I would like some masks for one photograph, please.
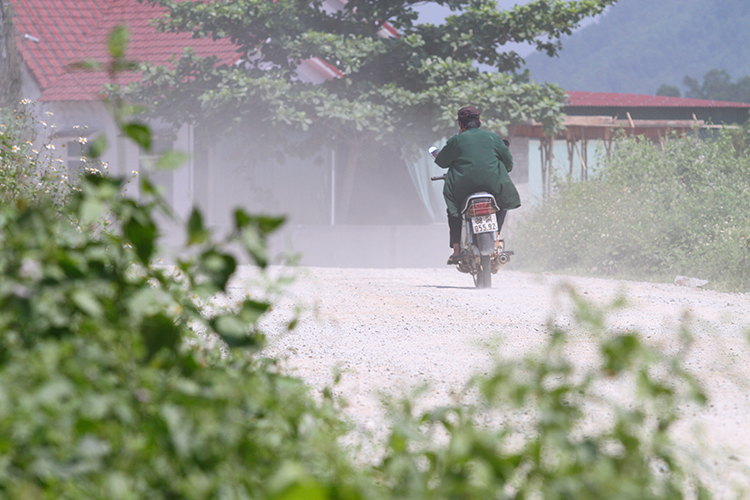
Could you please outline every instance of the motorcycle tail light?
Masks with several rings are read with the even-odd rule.
[[[473,217],[478,216],[494,214],[495,210],[492,203],[488,201],[480,201],[472,203],[469,209],[469,216]]]

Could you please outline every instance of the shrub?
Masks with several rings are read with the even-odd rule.
[[[553,270],[565,270],[648,279],[687,275],[708,279],[720,287],[732,290],[747,290],[750,286],[750,165],[750,155],[734,148],[731,134],[724,132],[712,139],[700,140],[694,137],[671,138],[663,147],[641,138],[629,138],[618,141],[616,152],[591,181],[566,183],[519,225],[516,244],[520,261],[529,266]]]
[[[55,124],[34,117],[32,103],[26,99],[19,103],[19,109],[13,110],[8,108],[0,109],[0,202],[8,203],[20,200],[31,202],[41,200],[52,201],[59,206],[65,203],[74,187],[75,179],[70,178],[62,160],[55,152],[54,147],[48,139],[40,141],[36,128],[53,129]]]
[[[164,204],[146,178],[141,179],[141,191],[152,198],[137,202],[119,195],[126,180],[88,174],[62,207],[39,197],[17,197],[16,203],[0,205],[0,498],[263,498],[308,474],[323,481],[347,467],[334,443],[344,429],[329,400],[315,402],[302,382],[279,374],[272,361],[252,359],[248,350],[262,345],[262,336],[253,326],[272,305],[264,299],[245,297],[231,308],[206,308],[218,294],[223,294],[240,258],[223,249],[230,246],[246,250],[246,258],[263,268],[267,262],[265,239],[283,220],[235,212],[235,229],[225,242],[214,241],[196,210],[185,227],[189,256],[171,267],[153,265],[158,232],[154,217]],[[224,350],[196,347],[196,330],[221,339]],[[105,215],[117,223],[104,227],[100,222]]]

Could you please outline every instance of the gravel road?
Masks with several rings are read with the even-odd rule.
[[[344,373],[335,391],[349,402],[346,410],[360,430],[378,435],[385,427],[380,394],[400,394],[425,382],[431,385],[425,404],[447,403],[471,375],[491,365],[493,353],[516,357],[529,354],[547,338],[546,322],[552,317],[558,325],[572,327],[571,344],[583,363],[595,351],[591,336],[573,329],[568,296],[560,288],[570,284],[593,303],[604,304],[623,294],[628,298],[628,306],[607,318],[612,330],[635,329],[647,340],[668,350],[676,347],[679,328],[686,321],[696,339],[686,365],[698,378],[710,394],[710,403],[702,410],[687,409],[679,439],[705,441],[714,452],[709,461],[719,483],[719,498],[735,498],[731,483],[750,484],[750,373],[747,336],[750,331],[750,294],[729,294],[675,285],[523,273],[504,269],[494,276],[492,289],[475,290],[470,277],[447,267],[443,269],[351,269],[315,268],[299,270],[299,276],[265,324],[271,343],[265,353],[285,359],[284,367],[318,389],[332,385],[335,366]],[[298,327],[292,333],[280,334],[278,324],[299,303],[305,308]]]

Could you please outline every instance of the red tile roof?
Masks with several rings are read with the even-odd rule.
[[[750,104],[746,103],[730,102],[684,98],[631,94],[607,93],[575,91],[568,91],[568,105],[574,107],[633,107],[688,108],[750,108]]]
[[[42,90],[42,101],[80,101],[97,100],[104,84],[110,82],[104,72],[87,72],[79,70],[65,70],[68,64],[83,60],[107,61],[106,42],[110,31],[119,24],[125,24],[131,33],[127,53],[128,59],[156,64],[167,64],[172,54],[181,53],[184,47],[193,47],[199,56],[217,55],[217,63],[234,63],[240,58],[235,46],[225,40],[193,39],[189,33],[159,33],[150,22],[161,14],[163,9],[135,0],[9,0],[15,12],[14,23],[17,31],[19,47],[25,61]],[[128,83],[139,78],[136,73],[120,74],[119,83]]]

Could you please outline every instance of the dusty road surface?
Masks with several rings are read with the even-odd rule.
[[[569,298],[561,289],[562,284],[570,284],[593,303],[606,304],[621,294],[627,297],[629,306],[608,317],[612,330],[635,329],[648,341],[670,350],[677,346],[678,330],[688,316],[687,325],[697,338],[686,364],[708,391],[711,402],[703,409],[686,408],[679,440],[707,443],[713,451],[702,456],[717,478],[717,493],[719,498],[735,498],[732,483],[750,484],[750,362],[747,335],[750,330],[750,294],[729,294],[674,285],[532,274],[505,270],[494,276],[491,290],[475,290],[470,277],[447,267],[443,269],[348,269],[316,268],[300,270],[299,277],[266,325],[272,343],[265,353],[284,358],[286,368],[318,389],[331,385],[335,366],[344,373],[335,391],[349,402],[346,410],[360,430],[377,434],[386,426],[379,393],[399,394],[426,381],[431,387],[426,404],[446,403],[471,375],[490,366],[494,350],[505,356],[522,356],[533,352],[547,337],[546,321],[553,317],[557,324],[572,328],[571,347],[584,363],[595,349],[592,337],[573,328]],[[306,307],[299,325],[291,334],[279,334],[275,324],[296,303]],[[501,337],[502,344],[491,343]]]

